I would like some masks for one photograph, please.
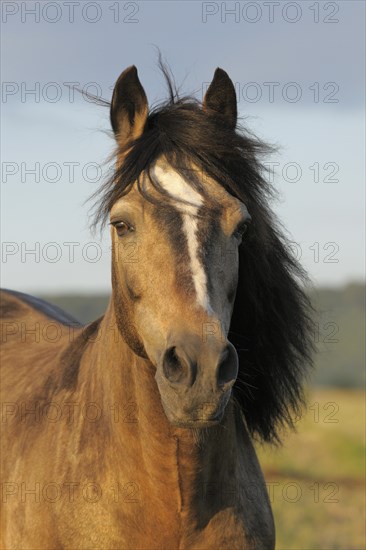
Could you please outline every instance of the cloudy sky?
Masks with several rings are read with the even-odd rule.
[[[71,90],[74,85],[110,100],[113,84],[123,69],[135,63],[151,105],[165,97],[165,85],[157,67],[157,46],[169,63],[182,91],[201,98],[217,66],[224,67],[236,85],[239,111],[243,122],[260,137],[280,147],[279,152],[268,160],[273,172],[269,175],[280,194],[273,207],[287,229],[296,253],[316,284],[337,285],[362,278],[364,273],[364,195],[365,165],[364,102],[365,92],[364,25],[364,1],[310,2],[155,2],[121,2],[115,1],[81,2],[2,2],[2,115],[1,184],[2,214],[1,229],[2,251],[1,262],[2,286],[31,292],[107,290],[110,286],[110,256],[108,231],[101,237],[90,233],[86,200],[101,183],[109,167],[104,162],[113,148],[106,109],[90,103]]]

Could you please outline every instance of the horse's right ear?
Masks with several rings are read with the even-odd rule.
[[[137,138],[142,134],[148,113],[148,104],[145,92],[139,80],[136,67],[131,65],[120,75],[115,85],[112,97],[110,112],[111,125],[119,145],[123,148],[128,142]]]

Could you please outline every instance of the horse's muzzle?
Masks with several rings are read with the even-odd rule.
[[[182,345],[177,342],[167,347],[157,367],[156,378],[160,393],[163,407],[169,421],[174,425],[181,427],[207,427],[216,425],[221,421],[234,384],[238,374],[238,357],[234,346],[229,342],[206,345],[190,337],[183,339]]]

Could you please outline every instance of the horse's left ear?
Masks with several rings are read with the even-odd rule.
[[[224,115],[228,124],[231,128],[235,128],[237,120],[237,102],[235,88],[232,81],[226,72],[220,68],[217,68],[214,74],[214,77],[205,95],[203,102],[203,109],[208,111],[210,110],[218,113]]]
[[[148,104],[145,92],[139,80],[136,67],[131,65],[120,75],[115,85],[112,97],[110,112],[110,118],[112,127],[117,140],[121,147],[125,146],[128,142],[137,138],[142,134],[148,113]]]

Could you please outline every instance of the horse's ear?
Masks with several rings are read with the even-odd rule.
[[[205,95],[203,102],[203,109],[209,111],[214,111],[220,114],[224,115],[228,124],[231,128],[235,128],[237,120],[237,99],[234,85],[227,73],[220,68],[217,68],[214,74],[214,77]]]
[[[136,67],[131,65],[120,75],[115,85],[112,97],[110,112],[110,118],[112,127],[117,140],[120,146],[125,146],[128,142],[137,138],[142,134],[147,117],[148,111],[148,104],[145,92],[139,80]]]

